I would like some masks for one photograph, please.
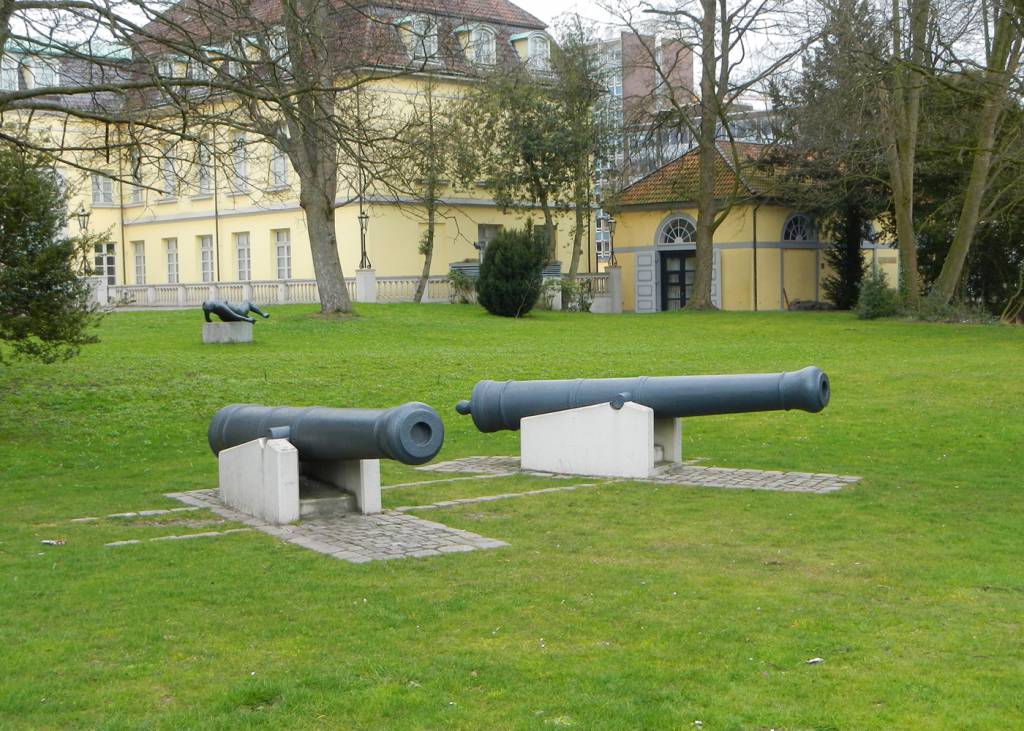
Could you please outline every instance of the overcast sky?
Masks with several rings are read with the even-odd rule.
[[[559,15],[568,12],[576,12],[585,17],[596,20],[605,18],[604,14],[600,12],[595,3],[584,0],[510,0],[515,4],[531,13],[541,20],[553,26]]]

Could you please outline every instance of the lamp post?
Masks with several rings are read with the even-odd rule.
[[[366,236],[369,217],[367,213],[360,207],[358,218],[360,230],[361,256],[359,267],[361,269],[371,269],[372,266],[366,251]]]
[[[91,216],[91,212],[85,209],[84,203],[80,202],[79,208],[74,214],[78,222],[81,231],[83,232],[87,229],[90,216]]]
[[[607,266],[615,267],[618,266],[614,248],[614,237],[616,225],[616,219],[612,216],[607,217],[607,223],[609,235],[609,244],[610,254]]]

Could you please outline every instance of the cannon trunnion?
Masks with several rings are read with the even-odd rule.
[[[658,419],[763,411],[796,409],[817,413],[829,403],[830,389],[828,377],[820,368],[811,366],[794,372],[762,374],[525,381],[480,381],[475,386],[470,400],[460,401],[455,408],[462,415],[470,414],[479,431],[519,430],[522,418],[568,410],[604,403],[619,405],[629,401],[651,408]]]

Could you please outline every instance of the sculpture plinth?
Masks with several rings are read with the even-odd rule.
[[[253,324],[245,321],[237,321],[233,322],[203,322],[203,344],[228,344],[253,343]]]

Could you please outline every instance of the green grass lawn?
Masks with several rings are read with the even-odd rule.
[[[199,312],[114,313],[101,326],[102,343],[60,366],[15,364],[0,373],[0,728],[96,728],[679,729],[797,729],[1024,729],[1024,329],[859,321],[839,313],[689,314],[594,316],[541,312],[519,321],[489,317],[471,306],[361,306],[359,319],[320,320],[309,307],[279,307],[257,326],[254,346],[202,346]],[[105,549],[109,541],[205,530],[206,512],[161,519],[71,524],[71,518],[177,505],[163,493],[215,486],[217,469],[204,435],[211,414],[229,402],[380,407],[420,399],[439,409],[448,433],[440,458],[519,452],[515,433],[480,434],[451,408],[478,380],[778,371],[820,365],[832,379],[832,404],[824,411],[710,417],[684,421],[684,454],[714,465],[858,474],[864,482],[833,495],[805,495],[616,483],[590,489],[434,510],[423,516],[511,543],[506,549],[353,566],[256,533]],[[389,490],[387,505],[414,504],[567,483],[533,477]],[[384,462],[384,481],[391,484],[444,477]]]

